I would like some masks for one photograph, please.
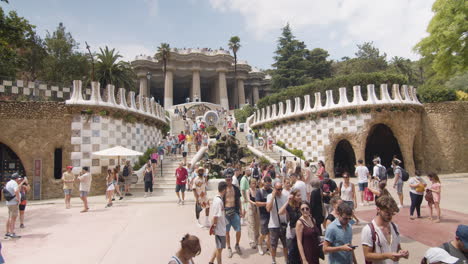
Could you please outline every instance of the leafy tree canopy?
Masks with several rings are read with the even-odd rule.
[[[432,66],[436,74],[446,78],[455,75],[456,73],[468,70],[468,1],[462,0],[454,0],[450,1],[444,0],[436,0],[432,8],[434,15],[428,26],[427,31],[430,35],[422,40],[413,48],[424,57],[433,56]]]

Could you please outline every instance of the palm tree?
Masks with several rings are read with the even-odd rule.
[[[157,52],[154,57],[159,60],[162,60],[163,64],[163,81],[165,85],[165,81],[166,73],[167,63],[170,58],[170,45],[167,43],[161,43],[157,50]]]
[[[241,47],[240,42],[240,38],[237,36],[232,36],[229,41],[228,45],[230,50],[232,50],[234,57],[234,83],[236,89],[237,83],[237,53],[240,47]],[[238,102],[238,98],[235,98],[235,102],[237,103]]]
[[[123,57],[114,49],[110,49],[106,46],[104,49],[100,48],[100,53],[97,54],[96,76],[102,87],[104,87],[108,84],[112,84],[118,87],[124,87],[129,88],[134,91],[135,87],[134,83],[135,75],[129,62],[127,62],[120,60]]]

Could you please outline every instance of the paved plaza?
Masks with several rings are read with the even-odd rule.
[[[131,263],[165,263],[179,249],[179,241],[186,232],[195,235],[201,239],[202,253],[194,259],[196,263],[207,263],[214,248],[214,238],[209,236],[208,230],[199,228],[195,222],[193,193],[187,193],[187,201],[184,206],[177,206],[174,193],[144,198],[141,193],[116,203],[111,209],[104,209],[105,203],[104,196],[90,197],[90,213],[79,213],[82,208],[79,198],[72,198],[72,209],[65,210],[62,200],[45,200],[37,202],[30,202],[26,212],[25,229],[17,229],[17,233],[23,237],[15,240],[2,240],[3,247],[2,252],[7,262],[16,264],[43,263],[51,264],[58,263],[94,263],[98,264]],[[428,212],[426,206],[422,210],[424,219],[408,220],[409,199],[405,196],[405,208],[393,219],[400,227],[400,231],[403,236],[403,248],[410,250],[410,260],[403,260],[399,263],[418,263],[428,246],[436,246],[442,242],[452,239],[457,225],[468,223],[468,208],[465,203],[468,174],[442,175],[443,188],[442,199],[443,216],[441,224],[431,224],[427,218]],[[229,260],[225,251],[223,263],[271,263],[270,256],[261,256],[255,251],[248,248],[247,229],[244,225],[241,246],[245,250],[242,256],[235,255]],[[364,222],[354,227],[354,244],[360,245],[360,233],[365,221],[369,221],[374,215],[374,206],[358,207],[358,217]],[[359,264],[364,262],[361,245],[356,251]],[[6,207],[2,205],[0,221],[5,223],[7,211]],[[210,191],[208,196],[213,197],[214,192]],[[283,263],[281,256],[278,263]],[[394,189],[391,194],[395,197]]]

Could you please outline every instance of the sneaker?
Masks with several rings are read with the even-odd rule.
[[[228,250],[228,258],[232,258],[233,255],[232,250],[231,248],[228,248],[227,252]]]
[[[115,201],[115,198],[112,198],[112,201]]]
[[[12,233],[12,235],[11,233],[9,237],[12,238],[21,238],[21,236],[17,235],[14,233]]]
[[[128,196],[133,196],[133,194],[132,193],[128,193]]]
[[[119,200],[121,200],[125,197],[122,196],[120,196]]]
[[[237,243],[237,245],[235,245],[235,249],[238,254],[241,255],[242,255],[242,252],[240,247]]]
[[[25,228],[24,224],[20,224],[20,228]]]
[[[8,240],[11,239],[10,234],[8,233],[6,233],[4,237],[4,240]]]
[[[204,226],[201,224],[200,224],[199,220],[196,220],[196,222],[199,228],[203,228]]]
[[[399,203],[398,208],[402,208],[404,206],[400,204]]]
[[[262,248],[262,246],[258,246],[258,251],[260,255],[264,255],[265,253]]]
[[[267,249],[265,253],[265,254],[270,255],[271,255],[269,249]]]
[[[181,199],[179,199],[177,203],[177,204],[181,204]]]
[[[182,200],[181,203],[181,205],[184,205],[184,200]]]

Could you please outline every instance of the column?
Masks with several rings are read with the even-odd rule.
[[[245,95],[244,84],[244,80],[242,79],[238,79],[237,82],[238,100],[238,108],[242,108],[245,104]]]
[[[258,102],[259,98],[259,88],[258,86],[254,86],[253,89],[253,100],[254,100],[253,104],[256,104]]]
[[[171,71],[166,71],[165,81],[164,90],[164,106],[166,109],[173,106],[173,72]]]
[[[226,74],[226,69],[220,69],[218,70],[219,74],[218,78],[219,80],[219,102],[221,106],[228,110],[229,110],[229,103],[227,91]]]
[[[194,70],[192,73],[192,82],[191,99],[193,101],[197,98],[200,100],[198,101],[202,101],[201,98],[200,79],[200,71],[198,70]]]
[[[148,97],[148,89],[147,85],[148,81],[146,77],[147,76],[142,76],[144,77],[140,77],[139,80],[140,82],[139,95],[143,96]]]

